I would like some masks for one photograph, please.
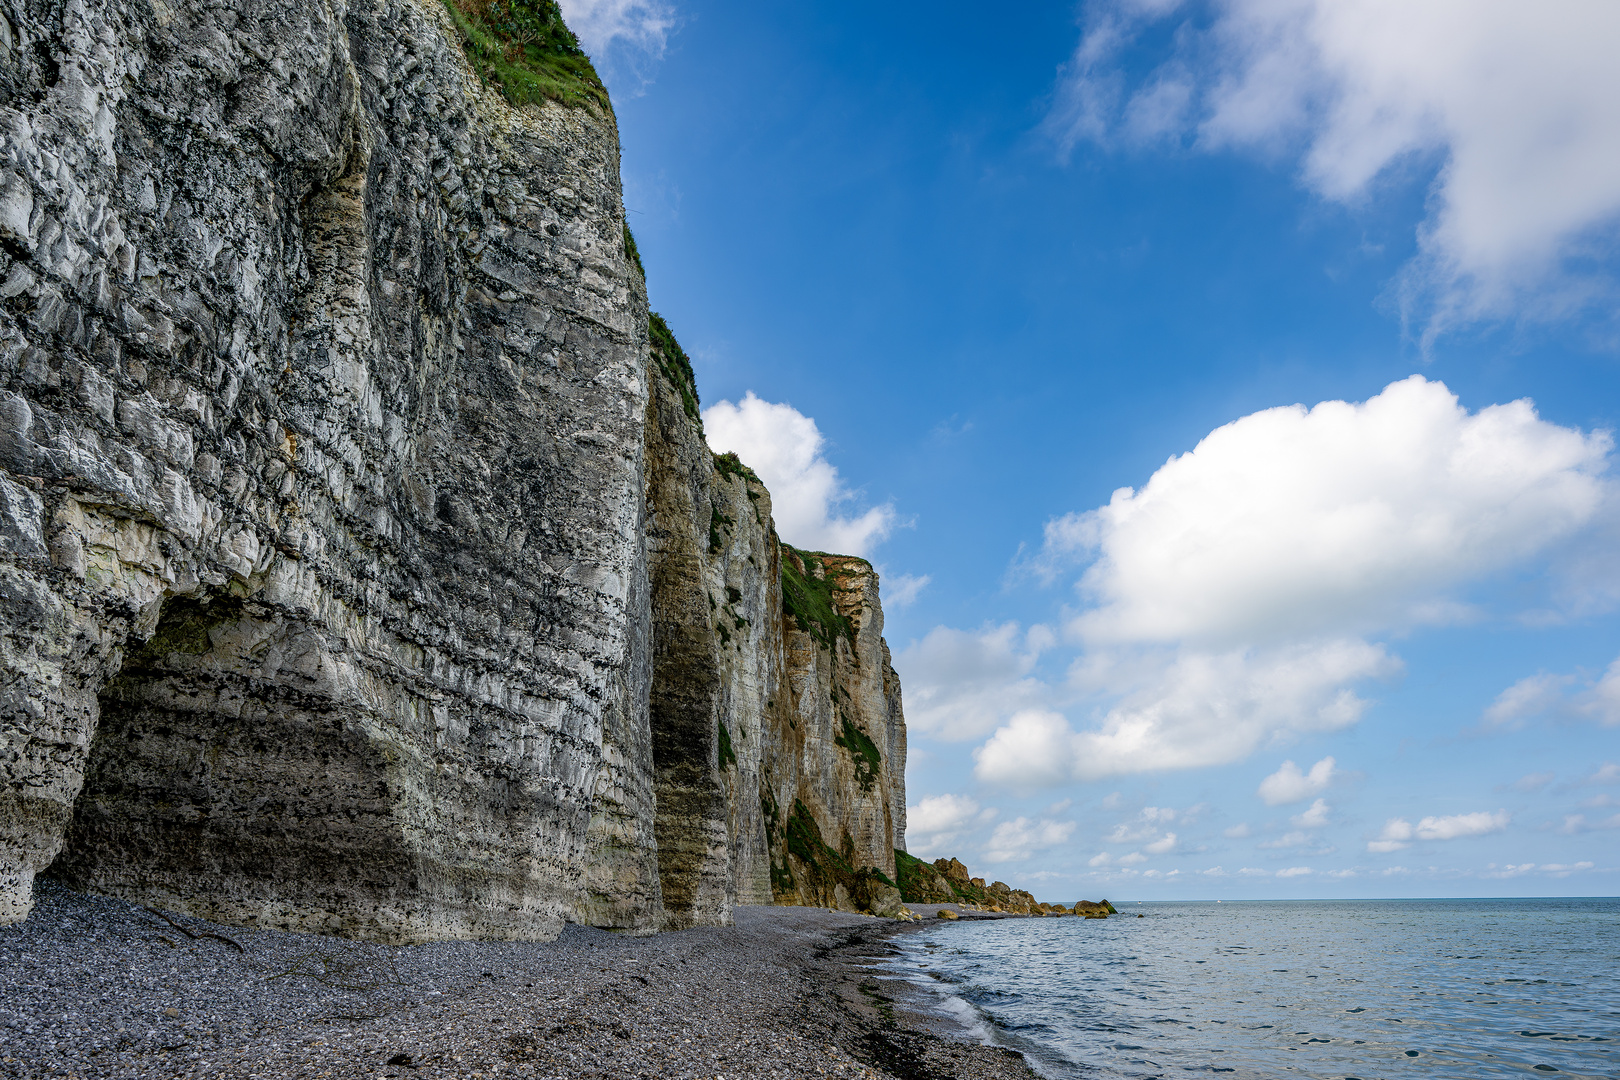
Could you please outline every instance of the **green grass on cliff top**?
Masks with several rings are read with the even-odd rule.
[[[786,614],[793,616],[799,628],[808,633],[824,647],[831,649],[837,636],[844,635],[853,647],[855,643],[855,630],[849,619],[838,612],[834,603],[831,582],[815,575],[816,568],[821,567],[825,573],[822,553],[805,552],[783,542],[781,564],[783,607]],[[793,557],[796,553],[806,569],[801,573]]]
[[[608,92],[572,31],[567,27],[556,0],[444,0],[460,34],[465,54],[484,84],[497,86],[515,106],[550,100],[569,106],[593,106],[612,112]]]

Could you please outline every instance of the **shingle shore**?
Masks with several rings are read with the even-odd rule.
[[[554,943],[452,942],[393,947],[274,931],[239,930],[176,916],[173,923],[132,903],[84,895],[44,882],[29,920],[0,930],[0,1077],[337,1077],[778,1078],[819,1077],[988,1080],[1032,1076],[1019,1057],[990,1048],[940,1037],[936,1024],[892,1005],[869,963],[900,924],[813,908],[745,907],[736,909],[736,925],[635,938],[572,925]]]

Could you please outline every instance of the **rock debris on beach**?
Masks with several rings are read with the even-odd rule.
[[[221,927],[179,916],[170,921],[142,907],[45,884],[29,920],[0,931],[0,1077],[432,1077],[865,1078],[1030,1077],[1022,1059],[991,1047],[940,1038],[934,1025],[890,1004],[868,964],[884,948],[883,936],[906,925],[821,909],[739,907],[735,925],[636,938],[573,925],[552,943],[449,942],[395,947],[309,935]]]

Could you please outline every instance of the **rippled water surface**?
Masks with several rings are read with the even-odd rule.
[[[1146,1078],[1216,1073],[1237,1078],[1484,1078],[1510,1076],[1620,1077],[1620,899],[1525,900],[1173,903],[1130,904],[1105,921],[1064,918],[950,924],[898,938],[906,976],[951,995],[942,1005],[993,1020],[993,1039],[1024,1050],[1051,1077]]]

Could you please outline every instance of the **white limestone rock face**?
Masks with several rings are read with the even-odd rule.
[[[833,611],[845,620],[844,626],[812,625],[790,615],[785,635],[786,689],[791,709],[775,733],[780,748],[771,755],[765,783],[786,826],[785,840],[777,850],[777,892],[800,896],[801,901],[865,910],[890,907],[897,901],[895,851],[904,847],[905,729],[898,678],[893,670],[883,628],[878,576],[865,559],[784,549],[781,557],[813,587],[819,582],[826,588]],[[806,842],[808,833],[818,833],[823,849]],[[836,893],[840,884],[851,894],[847,905]],[[870,878],[869,871],[881,873],[888,884]],[[858,876],[847,881],[846,867]]]
[[[898,685],[883,637],[877,575],[863,559],[798,552],[780,543],[772,523],[770,494],[743,461],[711,453],[703,441],[694,385],[654,340],[646,463],[653,668],[650,715],[656,777],[657,843],[666,928],[726,924],[734,903],[812,904],[886,913],[899,911],[894,850],[904,844],[905,729]],[[805,583],[821,621],[786,611],[784,576]]]
[[[644,282],[625,252],[616,127],[605,112],[551,105],[515,108],[473,78],[438,0],[255,1],[224,7],[188,0],[0,0],[0,924],[26,917],[35,874],[217,920],[404,942],[458,937],[547,939],[570,919],[636,932],[729,922],[733,904],[777,901],[893,910],[894,848],[904,846],[904,725],[872,567],[855,558],[801,554],[777,542],[768,492],[743,464],[706,448],[690,368],[666,333],[651,349]],[[783,577],[816,583],[818,618],[787,614]]]
[[[473,79],[439,4],[428,0],[215,4],[184,0],[7,0],[0,8],[0,722],[0,923],[26,916],[35,873],[225,921],[407,941],[451,937],[549,938],[570,917],[641,930],[663,925],[653,821],[648,575],[643,537],[646,311],[642,280],[625,260],[616,131],[610,116],[552,105],[514,109]]]

